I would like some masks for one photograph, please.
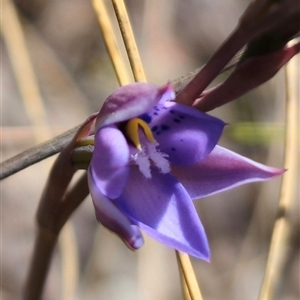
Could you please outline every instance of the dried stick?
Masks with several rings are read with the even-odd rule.
[[[62,151],[62,150],[70,141],[78,129],[79,129],[80,125],[79,125],[57,136],[50,140],[30,148],[7,160],[2,163],[1,162],[0,179],[3,179],[12,175],[36,163]]]
[[[115,11],[119,24],[120,29],[122,34],[124,43],[126,48],[129,59],[134,77],[136,81],[147,81],[146,78],[138,50],[130,24],[129,18],[123,0],[112,0]],[[192,300],[200,300],[202,299],[199,287],[195,277],[193,269],[188,255],[176,251],[178,259],[180,266],[180,270],[183,274],[184,279],[189,291]]]
[[[51,172],[40,203],[37,216],[39,230],[35,244],[35,249],[30,271],[27,281],[25,291],[25,300],[36,300],[40,299],[43,289],[51,260],[54,247],[61,229],[72,213],[89,193],[86,174],[81,179],[70,192],[65,195],[66,190],[75,171],[71,163],[71,153],[77,139],[81,136],[86,135],[90,128],[92,120],[97,116],[94,113],[82,126],[73,139],[61,153],[55,163]],[[126,70],[122,64],[121,57],[116,48],[106,45],[112,60],[115,60],[117,56],[120,63],[115,70],[116,70],[119,80],[125,84],[127,80],[125,76]],[[102,11],[104,15],[104,24],[103,21],[103,14],[100,18],[101,13],[100,8],[104,9],[104,6],[98,6],[99,3],[94,2],[95,8],[99,17],[100,24],[104,35],[111,35],[112,31],[106,32],[112,28],[107,26],[108,18],[106,14],[106,10]],[[111,39],[105,39],[106,44],[111,42]],[[44,254],[40,251],[44,251],[45,246],[48,250]],[[68,291],[66,291],[66,297],[68,297]]]
[[[62,228],[73,212],[86,197],[89,192],[86,173],[85,173],[70,191],[66,191],[76,170],[73,167],[71,158],[74,147],[77,141],[89,135],[92,125],[97,114],[93,114],[82,124],[70,143],[66,146],[55,161],[50,173],[43,193],[40,200],[37,213],[38,233],[35,241],[34,252],[25,287],[25,291],[24,300],[39,300],[41,296],[52,256],[53,250],[56,244],[58,235]],[[45,253],[41,253],[45,248],[49,249]]]
[[[300,117],[299,78],[299,74],[300,60],[298,55],[292,59],[286,66],[286,97],[287,101],[286,106],[286,132],[284,165],[288,170],[284,175],[281,187],[281,193],[277,211],[277,216],[274,225],[265,273],[259,297],[260,300],[269,300],[274,299],[279,280],[282,276],[283,270],[287,256],[287,248],[292,230],[290,216],[296,201],[296,197],[299,172],[299,121]]]
[[[283,2],[283,6],[278,9],[270,10],[271,12],[257,21],[251,21],[255,15],[259,16],[260,13],[264,13],[261,9],[259,0],[252,2],[245,13],[242,17],[241,22],[242,26],[237,28],[225,42],[221,47],[224,54],[219,50],[214,54],[210,60],[204,67],[170,82],[174,85],[175,90],[178,95],[177,100],[182,103],[191,104],[196,98],[211,81],[215,77],[219,74],[224,66],[228,63],[224,70],[226,70],[236,65],[237,61],[240,56],[240,51],[231,59],[235,52],[245,45],[248,41],[268,32],[273,29],[284,25],[293,15],[294,19],[300,12],[300,6],[298,0],[290,0],[295,3],[294,7]],[[0,165],[0,179],[5,178],[31,165],[60,151],[69,141],[76,131],[72,131],[63,134],[44,144],[36,146],[38,148],[32,148],[6,161]],[[128,23],[128,15],[124,16],[122,5],[119,1],[115,0],[114,4],[120,20],[126,20],[123,24],[123,38],[125,35],[125,28],[128,28],[127,36],[132,35],[131,27],[124,24]],[[145,78],[143,70],[136,66],[132,54],[130,60],[134,70],[136,79],[143,81]],[[135,53],[137,49],[135,43],[131,42],[127,46],[129,53]],[[235,37],[233,45],[228,44]],[[295,36],[300,36],[297,32]],[[50,147],[49,150],[44,148]],[[58,144],[57,148],[54,147]]]
[[[70,141],[81,125],[79,125],[45,142],[32,147],[1,163],[0,166],[0,180],[4,179],[26,168],[47,158],[60,152]],[[190,80],[194,78],[201,68],[198,68],[193,71],[174,80],[170,82],[174,87],[175,92],[178,93],[183,89]],[[237,61],[241,54],[239,52],[237,55],[223,71],[230,69],[236,65]]]
[[[75,231],[74,227],[71,220],[69,220],[62,229],[59,238],[58,242],[60,250],[61,262],[62,281],[61,288],[62,289],[61,296],[61,300],[73,300],[76,296],[77,286],[78,288],[79,272],[80,267],[79,264],[79,257],[77,247]]]
[[[119,27],[122,35],[125,46],[129,60],[131,66],[135,81],[139,81],[146,82],[146,78],[141,61],[139,53],[129,19],[125,5],[123,0],[112,0],[112,4],[113,4],[116,16],[119,23]]]
[[[121,86],[128,84],[131,82],[129,73],[126,67],[119,50],[116,41],[111,22],[106,8],[103,0],[92,0],[92,3],[97,16],[100,27],[107,50],[112,62],[118,81]]]
[[[19,20],[15,6],[10,0],[3,0],[3,9],[6,16],[1,32],[4,38],[4,39],[12,65],[13,69],[22,98],[26,112],[31,122],[34,126],[35,139],[39,142],[44,141],[47,137],[51,136],[49,128],[46,119],[46,113],[43,104],[42,98],[34,71],[32,67],[30,56],[28,51],[22,26]]]
[[[183,275],[184,282],[182,282],[183,289],[187,288],[189,295],[190,299],[193,300],[201,300],[203,299],[197,281],[191,262],[188,254],[184,253],[181,252],[176,250],[176,255],[181,274]]]
[[[9,0],[5,0],[4,5],[6,16],[7,16],[5,25],[2,29],[2,33],[4,37],[10,58],[12,63],[13,69],[22,98],[26,112],[30,120],[34,127],[35,139],[38,143],[50,137],[50,132],[46,116],[47,116],[35,73],[33,69],[29,53],[27,47],[24,32],[16,11],[14,4]],[[50,233],[52,232],[47,232],[42,228],[38,228],[36,240],[41,242],[37,244],[35,255],[36,255],[35,261],[39,265],[42,259],[43,255],[51,255],[57,238]],[[73,258],[72,265],[75,266],[74,261],[77,261],[77,256],[70,256],[70,252],[75,253],[69,250],[74,248],[74,243],[63,243],[71,240],[67,237],[72,228],[70,223],[66,232],[60,240],[62,246],[68,245],[68,255],[64,255],[65,253],[66,247],[61,247],[63,265],[65,261]],[[33,278],[32,287],[36,285],[41,286],[41,282],[35,282],[43,279],[39,276]],[[41,265],[42,272],[47,272],[48,267],[46,263],[45,265]],[[70,287],[76,286],[75,282],[65,281],[71,283]],[[67,271],[63,268],[64,273]]]

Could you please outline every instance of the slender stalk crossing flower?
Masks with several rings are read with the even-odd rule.
[[[216,145],[225,126],[224,122],[190,107],[174,102],[175,94],[170,84],[160,87],[145,83],[135,83],[119,88],[107,98],[96,120],[94,152],[88,171],[88,182],[98,221],[122,238],[131,249],[138,249],[144,244],[140,230],[165,245],[205,260],[209,260],[210,254],[207,238],[202,224],[193,203],[194,200],[249,182],[266,180],[281,174],[283,170],[267,167]]]

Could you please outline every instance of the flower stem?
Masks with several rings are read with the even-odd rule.
[[[261,300],[268,300],[273,299],[279,281],[282,274],[287,257],[288,244],[292,231],[292,226],[290,217],[296,203],[297,183],[299,173],[299,122],[299,114],[300,110],[299,99],[299,65],[300,63],[299,56],[295,56],[286,66],[286,91],[287,95],[286,112],[286,133],[284,166],[289,170],[284,175],[281,187],[281,194],[278,206],[278,211],[273,230],[266,268],[262,285],[259,298]]]
[[[24,300],[40,300],[43,291],[44,285],[54,249],[60,232],[62,228],[73,213],[87,196],[89,192],[86,173],[85,172],[82,176],[70,190],[66,192],[67,183],[65,183],[57,189],[51,180],[51,176],[41,200],[37,216],[38,226],[38,231],[36,235],[34,250],[25,288]],[[76,275],[73,271],[74,277],[76,280]],[[48,191],[52,189],[52,194]],[[54,204],[52,200],[57,200]]]
[[[252,1],[244,12],[235,28],[229,36],[199,72],[185,87],[176,97],[176,102],[188,105],[193,105],[194,101],[201,95],[204,90],[217,76],[227,64],[241,48],[255,39],[282,26],[286,26],[291,18],[299,18],[300,11],[299,0],[290,0],[295,3],[289,3],[285,1],[273,1]],[[209,107],[208,109],[204,108],[203,111],[207,111],[213,109]],[[280,2],[279,6],[274,5],[276,3]]]
[[[131,83],[130,75],[126,68],[125,64],[123,60],[117,45],[111,22],[106,8],[103,0],[92,0],[93,7],[97,15],[100,27],[106,47],[112,62],[118,81],[121,86]]]
[[[143,68],[138,50],[130,22],[127,12],[126,7],[123,0],[112,0],[112,2],[119,25],[125,46],[134,77],[135,81],[146,82],[146,77]]]
[[[245,43],[245,37],[241,29],[237,27],[203,67],[199,72],[185,87],[176,97],[176,102],[188,105],[192,105],[195,100],[221,71],[234,56],[242,47]]]
[[[187,300],[203,300],[198,283],[189,257],[188,254],[184,253],[181,252],[176,250],[176,256],[180,271],[184,280],[182,283],[184,291],[185,296]],[[187,297],[186,288],[188,291],[189,297]]]
[[[43,291],[44,286],[46,278],[49,268],[52,256],[57,240],[57,235],[49,230],[45,228],[39,226],[37,231],[33,254],[30,269],[25,287],[24,300],[39,300]]]
[[[189,291],[185,280],[182,272],[180,270],[180,278],[183,292],[184,300],[191,300],[190,292]]]

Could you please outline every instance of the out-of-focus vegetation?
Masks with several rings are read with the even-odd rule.
[[[102,39],[95,14],[90,1],[82,0],[23,1],[15,0],[15,4],[22,24],[30,57],[39,86],[50,132],[54,136],[82,122],[91,113],[98,110],[105,99],[118,85],[114,72]],[[277,204],[280,178],[264,183],[248,185],[201,200],[196,205],[210,240],[212,255],[211,264],[197,260],[193,261],[204,299],[236,299],[251,300],[257,298],[265,267],[266,258]],[[135,1],[126,1],[148,81],[157,84],[163,84],[201,66],[212,54],[231,31],[248,2],[233,0],[225,1],[189,0],[183,1],[169,0]],[[129,251],[120,240],[101,227],[96,221],[90,197],[88,197],[71,219],[76,238],[79,272],[75,299],[148,300],[182,299],[181,290],[174,252],[148,239],[144,247],[136,252]],[[1,260],[2,284],[1,289],[3,300],[20,298],[32,250],[35,231],[35,213],[42,189],[54,158],[50,158],[7,179],[1,183],[1,196],[2,256]],[[220,144],[257,161],[277,167],[282,167],[284,110],[284,83],[281,71],[273,80],[244,97],[210,113],[231,124],[225,130]],[[10,52],[2,37],[2,142],[1,149],[2,161],[35,144],[34,130],[24,106],[12,64]],[[280,299],[293,300],[299,299],[299,238],[295,235],[289,246],[289,258],[282,283]],[[64,259],[59,243],[50,271],[44,299],[60,299],[65,282],[62,273]],[[4,9],[2,17],[5,30],[7,16]],[[299,226],[295,208],[294,226]],[[112,19],[112,9],[107,0]]]

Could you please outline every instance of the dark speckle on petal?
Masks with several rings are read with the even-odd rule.
[[[185,116],[181,115],[178,117],[183,120],[184,118],[185,120]]]
[[[152,119],[150,115],[148,114],[144,114],[139,117],[139,118],[143,120],[144,121],[149,124],[150,122],[151,124]]]
[[[158,126],[156,125],[154,126],[153,126],[151,130],[153,131],[151,132],[156,132],[158,130]]]
[[[159,116],[158,112],[154,112],[153,114],[157,116],[158,114]]]
[[[168,111],[172,114],[175,114],[175,111],[174,110],[170,110]]]
[[[172,151],[176,151],[176,148],[172,147],[171,149]]]
[[[177,118],[175,118],[172,120],[176,123],[181,123],[181,120]]]
[[[169,129],[170,127],[167,125],[162,125],[161,128],[161,130],[165,131]]]

